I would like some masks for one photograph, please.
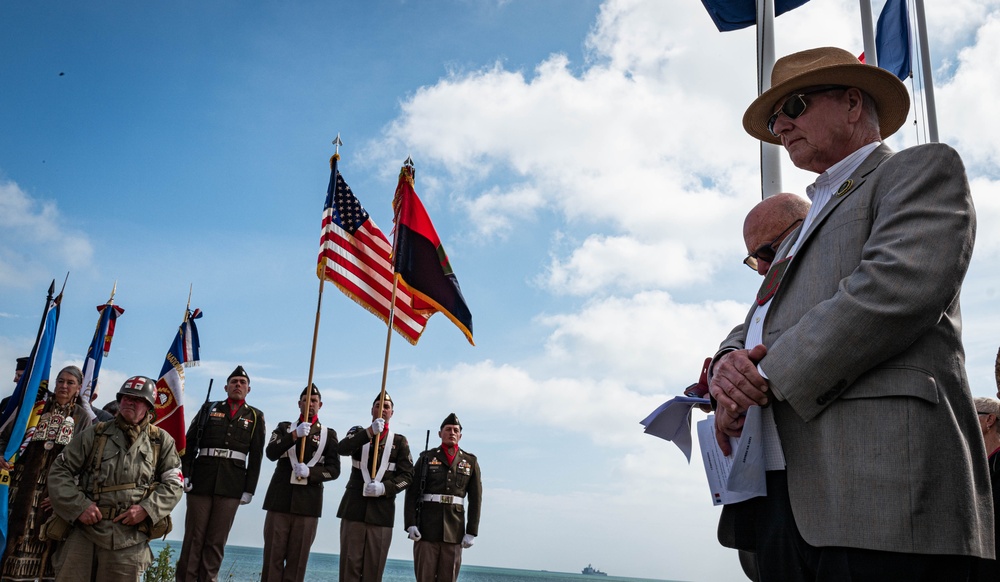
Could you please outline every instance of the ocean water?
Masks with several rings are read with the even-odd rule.
[[[542,582],[546,581],[577,582],[651,582],[651,580],[610,576],[589,576],[581,574],[476,566],[463,563],[458,582]],[[242,546],[226,546],[224,559],[219,576],[219,582],[259,582],[262,568],[262,549]],[[307,582],[337,582],[339,569],[339,555],[313,552],[310,556],[306,577]],[[383,582],[414,582],[413,561],[389,559],[383,577]],[[174,553],[172,557],[175,561],[180,551],[180,541],[150,541],[154,559],[165,544],[169,544]]]

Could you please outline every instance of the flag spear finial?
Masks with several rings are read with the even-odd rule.
[[[107,303],[108,305],[112,305],[114,300],[114,297],[116,293],[117,284],[117,280],[115,280],[111,294],[109,299]]]
[[[64,280],[64,282],[60,291],[59,295],[60,297],[63,293],[65,289],[66,283],[67,285],[69,274],[71,273],[67,272],[67,274]]]
[[[406,167],[413,168],[414,164],[412,158],[408,155],[407,159],[405,160],[403,165]]]
[[[191,283],[189,287],[189,295],[187,301],[187,303],[183,320],[186,323],[188,320],[190,312],[190,306],[191,298],[193,291],[193,283]]]
[[[339,151],[339,147],[343,145],[343,143],[341,140],[339,132],[335,138],[332,143],[335,147],[335,152],[333,158],[333,160],[340,160]],[[331,165],[332,161],[331,159]]]

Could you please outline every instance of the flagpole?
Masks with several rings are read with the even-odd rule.
[[[396,277],[394,272],[393,279],[393,286],[390,298],[390,306],[387,323],[387,337],[385,350],[381,384],[381,389],[379,399],[379,413],[380,417],[384,403],[386,392],[387,372],[392,334],[394,315],[395,300],[398,286]],[[377,474],[378,460],[378,452],[381,440],[381,432],[376,437],[373,451],[371,475]]]
[[[398,286],[398,281],[395,269],[396,245],[397,237],[394,233],[393,240],[393,286],[390,298],[390,303],[387,326],[387,336],[379,401],[379,412],[380,416],[384,405],[386,384],[387,380],[387,372],[393,326],[395,302]],[[376,475],[378,464],[378,452],[381,440],[381,432],[376,436],[372,459],[371,475]],[[404,163],[403,167],[408,168],[412,179],[414,173],[412,157],[408,156]]]
[[[927,126],[930,142],[935,143],[939,141],[936,114],[936,109],[934,97],[932,76],[926,28],[926,20],[923,0],[915,0],[916,23],[919,47],[923,85],[927,114]]]
[[[318,295],[311,349],[309,366],[307,378],[306,397],[301,408],[302,418],[306,421],[311,421],[308,415],[309,407],[311,400],[318,335],[321,317],[322,294],[324,290],[325,276],[320,276]],[[332,143],[335,147],[335,153],[330,159],[330,167],[333,174],[332,179],[336,181],[336,162],[340,160],[339,147],[343,144],[338,133]],[[307,435],[300,438],[299,457],[299,463],[304,462],[305,450]]]
[[[859,0],[863,38],[864,59],[865,63],[873,66],[878,66],[878,57],[873,22],[873,16],[871,0]]]
[[[775,60],[774,37],[773,31],[775,16],[773,0],[757,0],[757,39],[758,95],[771,87],[771,75]],[[778,146],[761,141],[760,149],[761,179],[762,199],[781,192],[782,188],[781,165],[781,151]]]

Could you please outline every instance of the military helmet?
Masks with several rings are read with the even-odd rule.
[[[133,376],[125,381],[116,395],[116,400],[120,403],[123,396],[131,396],[144,399],[149,403],[151,408],[155,407],[156,389],[155,382],[149,378],[142,376]]]

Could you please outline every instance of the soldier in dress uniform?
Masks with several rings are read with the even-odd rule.
[[[321,393],[314,384],[312,390],[304,389],[299,400],[300,411],[306,406],[308,394],[308,419],[301,414],[296,422],[281,422],[272,433],[265,452],[269,460],[278,461],[262,505],[265,510],[262,582],[303,582],[311,546],[316,537],[318,521],[322,511],[324,482],[336,479],[340,474],[340,460],[337,448],[338,442],[335,430],[320,426],[318,412],[322,407]],[[300,455],[303,436],[305,440],[304,454]]]
[[[415,465],[417,485],[406,490],[404,512],[404,527],[407,531],[409,539],[413,540],[414,569],[417,582],[455,582],[459,574],[463,548],[471,548],[478,533],[482,493],[481,474],[476,456],[457,447],[462,435],[462,426],[455,414],[451,413],[442,422],[439,433],[441,446],[422,452]]]
[[[125,381],[117,396],[121,407],[114,420],[89,427],[72,439],[54,461],[48,476],[48,489],[55,517],[46,522],[46,531],[53,539],[66,539],[54,556],[56,580],[60,582],[138,582],[153,560],[147,540],[164,536],[169,532],[168,517],[182,496],[181,464],[173,438],[165,431],[151,424],[155,400],[155,383],[149,378],[136,376]]]
[[[396,494],[410,485],[413,473],[413,464],[407,440],[403,435],[394,433],[388,425],[393,413],[393,401],[386,392],[376,398],[372,407],[372,421],[370,426],[354,426],[338,445],[339,454],[352,457],[352,469],[337,515],[341,519],[340,538],[340,582],[381,582],[391,541],[394,519]],[[378,466],[372,476],[373,445],[377,435],[381,435],[378,446]]]
[[[263,413],[245,402],[246,395],[250,392],[250,378],[242,366],[237,366],[226,381],[227,400],[204,404],[189,426],[186,437],[188,445],[183,457],[184,489],[188,494],[184,537],[176,574],[178,582],[215,582],[224,556],[224,548],[239,505],[249,504],[255,492],[261,467],[266,428]]]

